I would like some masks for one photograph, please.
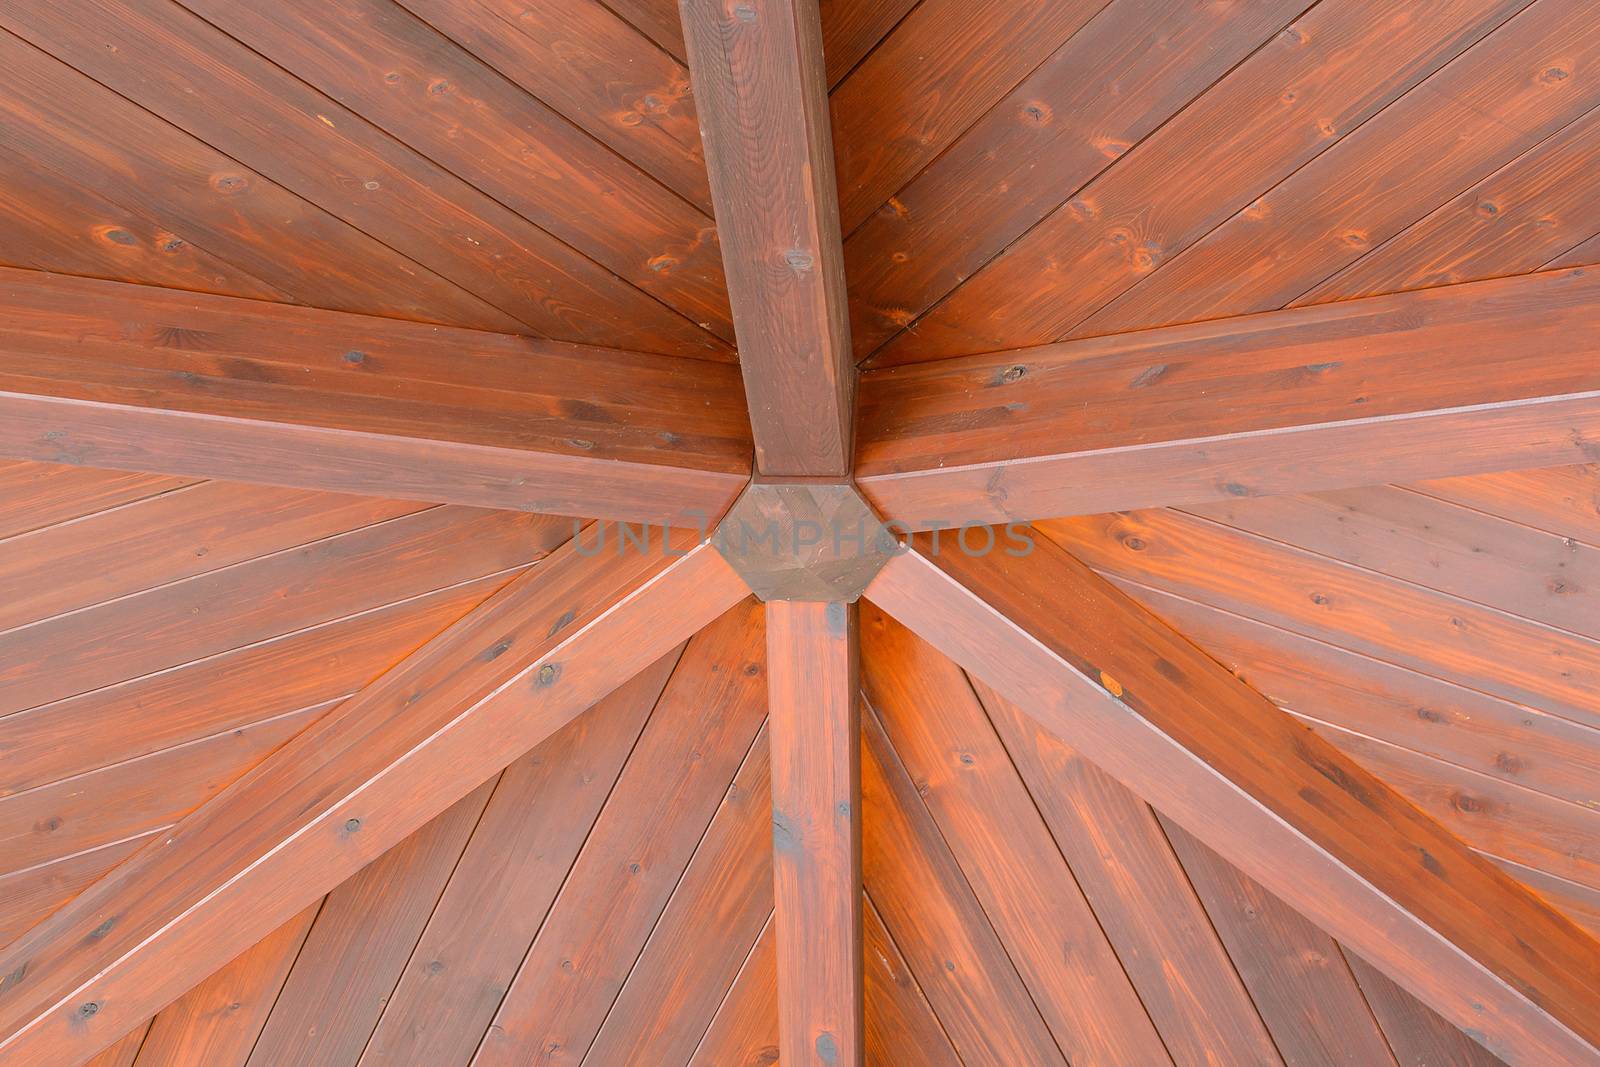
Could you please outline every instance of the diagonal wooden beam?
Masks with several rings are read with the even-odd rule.
[[[80,1064],[457,800],[747,595],[747,588],[711,545],[675,533],[667,550],[617,552],[614,536],[603,553],[586,555],[571,542],[305,732],[0,953],[0,1062],[20,1064]]]
[[[1037,519],[1247,496],[1292,493],[1600,459],[1600,271],[1580,268],[892,368],[870,373],[862,380],[857,482],[884,516],[923,530],[944,524]]]
[[[1034,534],[1033,548],[978,552],[984,542],[973,536],[964,552],[955,537],[920,534],[878,574],[867,596],[1198,838],[1402,985],[1509,1064],[1600,1064],[1600,943],[1395,793],[1390,787],[1266,700],[1164,623],[1057,546]]]
[[[0,268],[0,456],[124,470],[207,477],[372,495],[635,521],[664,522],[720,514],[745,482],[751,464],[748,431],[736,367],[269,303]]]
[[[855,603],[778,601],[767,602],[768,681],[772,775],[775,903],[772,924],[777,944],[780,1056],[782,1063],[826,1067],[861,1067],[864,1051],[860,797],[859,638]]]
[[[819,12],[816,0],[679,0],[694,94],[702,132],[760,473],[772,476],[844,476],[850,471],[854,380]]]

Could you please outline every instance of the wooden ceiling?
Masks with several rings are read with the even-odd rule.
[[[866,498],[894,518],[1040,519],[1038,530],[1583,929],[1600,937],[1600,486],[1600,247],[1600,23],[1590,0],[820,0],[828,116],[766,108],[802,142],[830,120],[834,185],[805,173],[805,204],[837,195],[837,256],[820,211],[820,295],[728,269],[761,243],[724,226],[729,188],[762,189],[774,228],[807,152],[706,155],[700,127],[720,127],[674,0],[8,0],[0,6],[0,467],[0,951],[73,901],[86,917],[127,883],[155,901],[162,882],[118,865],[191,824],[232,863],[210,801],[273,755],[351,743],[326,712],[402,718],[404,679],[433,641],[543,633],[543,581],[611,595],[599,562],[554,559],[580,515],[653,522],[724,509],[751,473],[857,475]],[[668,599],[637,605],[621,644],[632,680],[556,711],[511,703],[429,767],[482,783],[392,847],[327,864],[330,891],[216,973],[173,972],[96,1067],[541,1063],[751,1065],[778,1060],[780,994],[775,899],[766,612],[705,569],[662,581],[685,619],[651,628]],[[873,1064],[1490,1065],[1500,1060],[1370,964],[876,605],[860,608],[860,858],[866,1061]],[[795,298],[761,327],[748,311],[776,291]],[[851,466],[851,361],[865,367]],[[393,779],[383,751],[348,780]],[[1600,973],[1572,994],[1600,1004]]]

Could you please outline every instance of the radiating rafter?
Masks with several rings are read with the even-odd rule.
[[[237,782],[0,953],[0,1058],[22,1062],[78,1062],[116,1039],[467,793],[746,595],[744,585],[711,546],[682,531],[656,551],[585,555],[571,542],[336,710],[293,739]]]
[[[1250,496],[1292,493],[1541,466],[1596,458],[1600,446],[1600,272],[1572,269],[880,370],[864,376],[857,482],[885,516],[927,530],[938,524],[1024,520]]]
[[[1404,986],[1509,1064],[1600,1063],[1600,943],[1415,808],[1389,786],[1277,708],[1152,615],[1051,542],[1037,537],[1031,553],[974,555],[955,550],[948,539],[936,554],[933,534],[918,534],[909,553],[894,558],[866,591],[868,598],[1058,734],[1170,818]]]
[[[259,302],[0,268],[0,455],[42,461],[633,521],[704,521],[720,513],[744,484],[749,470],[748,430],[735,367]]]
[[[692,82],[703,136],[759,470],[769,476],[846,476],[851,464],[854,378],[820,24],[816,3],[805,0],[680,0]]]

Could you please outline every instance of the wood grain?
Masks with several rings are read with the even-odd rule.
[[[772,922],[777,945],[781,1059],[787,1064],[858,1065],[864,1063],[859,718],[859,631],[856,605],[839,602],[772,601],[767,604],[767,647],[772,778],[772,828],[775,901]]]
[[[1600,943],[1477,854],[1371,774],[1283,712],[1053,543],[1041,540],[1026,559],[930,552],[931,538],[923,533],[883,570],[867,598],[1031,713],[1171,819],[1364,957],[1511,1064],[1560,1060],[1600,1062],[1594,1012],[1600,993],[1589,982],[1600,959]]]
[[[448,502],[460,496],[483,505],[570,514],[619,512],[630,521],[684,521],[684,509],[718,515],[742,485],[749,467],[748,435],[735,368],[375,319],[0,268],[0,303],[7,311],[0,337],[0,453],[27,459]]]
[[[8,980],[0,990],[0,1026],[5,1054],[26,1059],[85,1059],[282,921],[377,856],[744,596],[744,589],[714,550],[683,536],[676,546],[682,557],[638,553],[618,558],[583,557],[569,546],[291,742],[221,795],[0,954]]]
[[[734,7],[717,0],[682,0],[683,21],[752,423],[758,470],[773,476],[844,476],[850,467],[854,384],[832,146],[826,112],[826,83],[817,8],[810,0],[750,0]]]
[[[1600,436],[1600,373],[1584,354],[1600,304],[1600,273],[1579,269],[1373,298],[871,372],[863,378],[857,479],[863,493],[886,517],[918,526],[1020,520],[1504,470],[1590,459]]]

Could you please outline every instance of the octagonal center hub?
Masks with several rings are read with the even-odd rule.
[[[716,529],[713,543],[761,600],[855,601],[899,547],[894,531],[884,525],[851,482],[807,479],[764,479],[751,483]]]

